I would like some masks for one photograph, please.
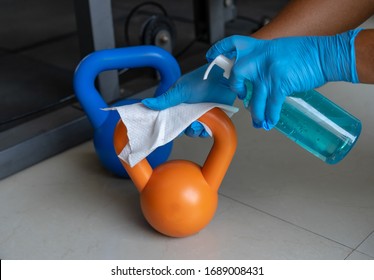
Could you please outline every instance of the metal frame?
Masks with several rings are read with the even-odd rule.
[[[225,37],[225,23],[236,18],[237,14],[236,8],[236,4],[234,0],[194,0],[194,13],[195,29],[196,37],[203,41],[208,42],[210,45]]]
[[[81,53],[82,58],[93,51],[115,48],[115,41],[112,10],[111,5],[111,0],[74,0],[76,20],[78,29],[78,34]],[[118,99],[120,95],[118,73],[117,69],[112,71],[107,71],[100,74],[97,80],[97,86],[104,99],[108,102],[110,102]]]
[[[71,105],[59,109],[0,133],[0,179],[4,178],[52,156],[91,139],[93,134],[92,128],[85,114],[79,109]],[[112,13],[110,0],[75,0],[75,8],[80,46],[82,57],[93,51],[101,49],[111,48],[115,47]],[[108,102],[119,98],[119,80],[117,71],[107,71],[99,75],[98,80],[98,87],[104,98]]]

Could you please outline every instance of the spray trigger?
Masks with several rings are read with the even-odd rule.
[[[207,79],[210,72],[214,65],[216,65],[223,69],[224,71],[223,76],[227,79],[229,79],[233,65],[234,65],[235,59],[230,59],[222,55],[219,55],[212,61],[206,70],[204,74],[203,80],[205,80]]]

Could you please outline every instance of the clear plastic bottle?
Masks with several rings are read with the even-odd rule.
[[[286,98],[281,111],[280,119],[275,128],[296,143],[320,159],[329,164],[335,164],[342,160],[349,152],[357,141],[361,131],[361,122],[349,113],[316,91],[311,90],[306,92],[294,93]],[[233,61],[221,55],[214,60],[208,68],[204,78],[206,78],[213,66],[217,65],[225,70],[224,75],[228,79],[233,63]],[[245,107],[249,109],[249,104],[252,94],[252,86],[250,82],[246,80],[247,95],[243,102]]]

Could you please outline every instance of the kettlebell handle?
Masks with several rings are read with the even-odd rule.
[[[237,137],[235,127],[229,117],[220,108],[213,108],[198,119],[205,124],[211,129],[214,141],[213,145],[201,170],[204,177],[207,182],[213,189],[217,191],[223,179],[233,157],[237,146]],[[143,190],[152,174],[152,168],[145,158],[133,167],[121,160],[122,163],[139,192]],[[128,140],[126,127],[120,119],[115,129],[114,136],[114,146],[117,154],[119,154],[127,144]]]
[[[230,118],[220,108],[213,108],[198,119],[205,124],[211,129],[214,141],[213,145],[202,168],[202,173],[209,185],[218,191],[223,179],[235,153],[237,145],[237,136],[235,127]]]
[[[160,83],[155,94],[156,96],[161,94],[168,90],[173,83],[180,77],[180,69],[178,63],[172,55],[160,47],[152,46],[136,46],[132,47],[128,47],[104,50],[94,52],[86,56],[80,63],[76,69],[74,76],[74,87],[76,95],[91,122],[95,128],[99,128],[106,119],[108,112],[100,109],[108,106],[95,87],[95,80],[98,74],[104,71],[130,68],[151,67],[158,70],[161,78]]]

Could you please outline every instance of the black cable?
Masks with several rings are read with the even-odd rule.
[[[167,17],[168,15],[166,9],[160,4],[156,2],[152,1],[147,1],[149,2],[144,2],[139,4],[132,9],[126,18],[124,30],[124,35],[125,41],[127,45],[130,45],[129,32],[129,24],[131,19],[137,11],[141,8],[145,6],[154,6],[158,8],[162,11],[163,15]]]
[[[199,39],[195,38],[180,51],[174,55],[176,59],[177,58],[178,58],[187,52],[198,40]]]
[[[194,38],[191,42],[187,44],[184,48],[174,55],[175,58],[178,58],[185,54],[195,43],[200,41],[204,36],[199,36],[201,37]]]

